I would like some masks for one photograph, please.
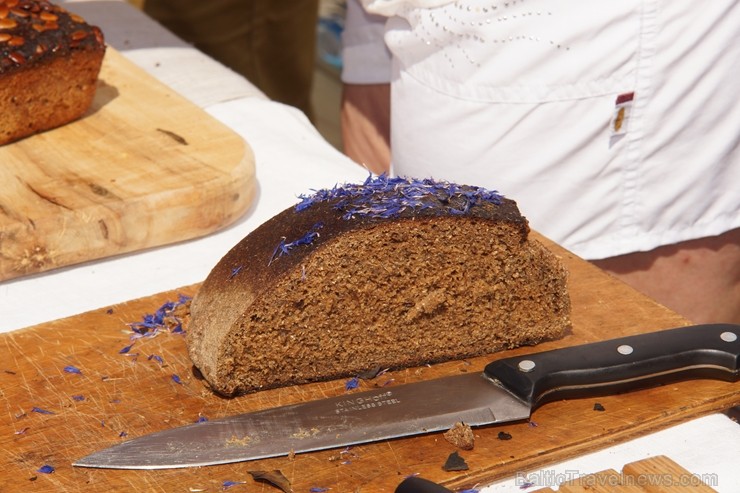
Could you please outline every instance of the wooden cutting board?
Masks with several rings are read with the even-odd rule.
[[[622,395],[548,403],[535,411],[531,421],[478,428],[473,451],[458,451],[470,468],[463,472],[444,472],[441,466],[455,449],[438,433],[341,449],[236,464],[177,470],[135,471],[77,469],[70,463],[96,450],[155,431],[195,422],[201,417],[211,418],[345,393],[343,380],[265,391],[230,400],[214,396],[192,372],[183,335],[163,329],[156,337],[137,340],[127,353],[120,350],[131,345],[129,325],[181,295],[194,295],[196,285],[21,330],[0,335],[0,454],[0,491],[79,492],[141,491],[156,492],[222,491],[225,481],[244,481],[228,491],[279,491],[251,479],[248,470],[280,470],[291,482],[295,492],[307,493],[312,488],[329,488],[329,492],[392,492],[405,476],[416,474],[454,489],[492,482],[602,448],[706,414],[740,404],[740,383],[701,381],[678,383]],[[685,325],[685,320],[562,249],[547,242],[563,258],[569,270],[573,329],[564,339],[485,357],[393,372],[374,381],[363,382],[360,390],[373,385],[393,385],[461,372],[478,372],[490,359]],[[55,467],[53,475],[36,472],[46,464]],[[597,401],[605,410],[593,410]]]
[[[175,93],[109,47],[104,60],[94,101],[88,113],[80,120],[0,148],[0,281],[85,261],[203,236],[228,225],[244,213],[252,201],[255,190],[255,172],[252,152],[241,137],[183,97]]]
[[[693,474],[666,456],[656,456],[625,465],[621,473],[611,470],[607,470],[568,481],[559,485],[558,492],[563,493],[715,493],[717,492],[705,483],[700,476]],[[539,489],[532,493],[554,493],[553,488]]]

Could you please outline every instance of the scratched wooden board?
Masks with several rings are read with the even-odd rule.
[[[251,204],[255,190],[254,158],[248,144],[236,133],[108,47],[93,103],[84,118],[58,128],[0,147],[0,281],[91,260],[203,236],[222,228],[239,218]]]
[[[623,395],[597,398],[606,411],[594,411],[595,398],[549,403],[535,411],[530,421],[476,429],[475,450],[459,452],[471,469],[464,472],[444,472],[441,466],[454,448],[438,433],[341,449],[236,464],[188,469],[149,471],[123,471],[72,468],[71,462],[99,449],[158,430],[191,423],[202,416],[210,418],[345,393],[343,380],[265,391],[234,399],[217,398],[193,375],[182,335],[163,333],[154,338],[138,341],[127,355],[118,352],[130,343],[128,325],[182,294],[193,295],[198,286],[191,286],[6,334],[0,335],[0,409],[0,491],[108,492],[113,491],[222,491],[224,481],[245,481],[229,491],[278,491],[272,486],[252,481],[249,470],[281,470],[297,492],[308,492],[311,487],[330,488],[332,492],[391,492],[407,475],[418,474],[454,489],[483,484],[602,448],[706,414],[740,404],[740,383],[709,381],[678,383]],[[537,351],[685,325],[686,321],[553,244],[570,269],[573,329],[564,339],[540,344]],[[393,379],[392,385],[461,372],[478,372],[491,358],[531,352],[535,348],[523,348],[492,356],[394,372],[374,382],[363,382],[361,389]],[[55,468],[53,475],[36,472],[45,463]],[[81,375],[63,371],[68,364],[80,369]],[[500,430],[512,435],[510,440],[499,440]],[[34,407],[55,413],[43,414],[33,411]],[[178,374],[180,384],[171,377]]]

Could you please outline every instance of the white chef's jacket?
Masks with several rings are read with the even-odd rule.
[[[390,81],[392,85],[392,171],[398,175],[436,178],[494,188],[516,201],[532,227],[585,258],[598,259],[722,233],[740,226],[740,0],[715,0],[699,3],[692,0],[637,1],[539,0],[480,1],[476,0],[362,0],[366,11],[350,0],[346,26],[343,81],[353,83]],[[384,32],[386,48],[376,38]]]

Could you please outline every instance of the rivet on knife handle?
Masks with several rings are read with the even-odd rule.
[[[534,406],[556,399],[578,397],[633,390],[671,381],[693,378],[708,378],[732,381],[740,379],[740,325],[724,324],[707,324],[683,327],[549,351],[494,361],[485,367],[485,373],[527,403]]]

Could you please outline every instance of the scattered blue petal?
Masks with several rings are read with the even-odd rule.
[[[355,389],[359,387],[359,378],[355,377],[352,378],[345,383],[345,390],[348,391]]]
[[[479,493],[479,490],[474,488],[472,489],[468,489],[462,490],[458,493]]]
[[[85,399],[84,395],[73,395],[71,396],[74,401],[80,402],[85,400]]]
[[[164,363],[164,361],[162,357],[158,355],[151,355],[146,359],[151,360],[153,360],[157,362],[161,365],[165,364]]]
[[[536,485],[532,482],[526,482],[521,485],[520,485],[519,489],[523,490],[534,486]]]
[[[277,258],[289,253],[293,248],[300,246],[306,246],[312,244],[316,238],[320,236],[318,232],[319,229],[323,228],[324,224],[320,222],[314,224],[308,232],[301,237],[291,242],[286,243],[286,238],[282,239],[273,252],[268,265],[272,263]]]
[[[208,418],[204,416],[199,416],[197,420],[196,419],[196,423],[200,423],[207,422],[208,420]]]
[[[176,374],[173,374],[171,377],[171,378],[174,382],[178,384],[182,384],[181,378]]]
[[[64,367],[64,372],[69,373],[77,374],[81,374],[82,372],[80,369],[74,366],[70,365]]]
[[[330,490],[328,489],[330,488],[320,487],[313,487],[308,490],[312,493],[324,493]]]
[[[129,353],[133,346],[133,344],[130,345],[125,347],[120,350],[119,349],[119,354],[125,354]]]
[[[55,472],[55,468],[53,466],[49,465],[44,465],[38,469],[37,472],[45,474],[51,474]]]
[[[166,319],[170,318],[177,320],[174,313],[177,308],[189,302],[191,297],[180,294],[177,302],[169,301],[165,303],[154,313],[144,315],[141,322],[129,323],[129,326],[136,336],[154,337],[163,329],[167,329]],[[179,332],[183,332],[180,327]]]
[[[231,272],[229,278],[230,279],[234,278],[235,276],[239,274],[239,272],[244,268],[242,267],[244,266],[240,265],[231,270]]]
[[[224,481],[221,487],[225,490],[237,485],[247,483],[244,481]]]
[[[33,407],[31,411],[37,413],[41,414],[45,414],[49,415],[56,414],[52,411],[51,411],[36,407]]]
[[[127,432],[125,431],[123,431],[119,433],[119,437],[121,437],[122,438],[127,436]]]

